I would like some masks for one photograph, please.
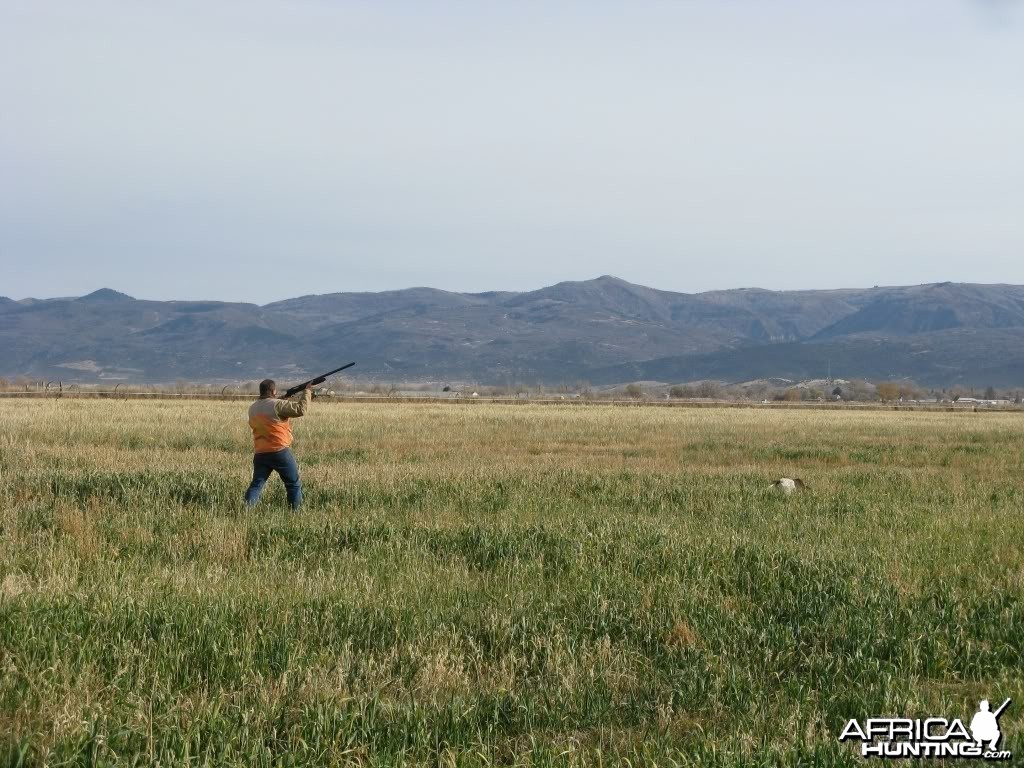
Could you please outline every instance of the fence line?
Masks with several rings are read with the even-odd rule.
[[[972,404],[957,405],[953,403],[895,403],[835,401],[803,402],[775,401],[767,402],[712,400],[699,401],[680,399],[653,400],[645,399],[603,399],[576,397],[557,398],[545,397],[480,397],[424,395],[337,395],[315,397],[318,404],[333,403],[449,404],[456,405],[471,405],[483,403],[511,405],[590,406],[626,407],[788,409],[801,410],[859,410],[949,412],[1024,412],[1024,405],[991,406]],[[256,394],[214,393],[181,393],[107,390],[100,391],[52,390],[45,391],[0,392],[0,399],[87,399],[166,400],[249,401],[256,399]]]

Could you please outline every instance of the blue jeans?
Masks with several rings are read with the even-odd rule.
[[[285,485],[288,503],[292,509],[297,509],[301,505],[302,495],[297,463],[293,454],[289,447],[275,452],[254,454],[253,461],[253,475],[251,483],[245,494],[245,502],[247,506],[254,506],[258,501],[266,482],[274,471],[278,473]]]

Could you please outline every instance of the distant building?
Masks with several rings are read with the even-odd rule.
[[[954,405],[991,406],[1003,406],[1012,404],[1012,401],[1007,399],[990,399],[967,397],[960,397],[955,401]]]

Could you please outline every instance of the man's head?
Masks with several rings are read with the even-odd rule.
[[[990,710],[990,705],[988,699],[981,701],[979,705],[980,711],[986,712]]]
[[[273,397],[276,393],[276,382],[271,379],[265,379],[260,382],[259,388],[260,398]]]

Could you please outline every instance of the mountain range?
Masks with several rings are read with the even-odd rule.
[[[586,382],[596,385],[639,380],[677,382],[711,379],[733,382],[772,377],[798,380],[825,377],[914,380],[924,386],[1024,386],[1024,286],[951,283],[863,289],[776,291],[751,288],[689,294],[658,290],[606,276],[591,280],[561,283],[529,292],[456,293],[424,287],[375,293],[335,293],[305,296],[264,305],[210,301],[148,301],[105,288],[82,297],[18,300],[0,297],[0,374],[72,381],[125,380],[133,382],[236,381],[273,376],[287,381],[356,360],[358,375],[394,381],[476,381],[484,384]]]

